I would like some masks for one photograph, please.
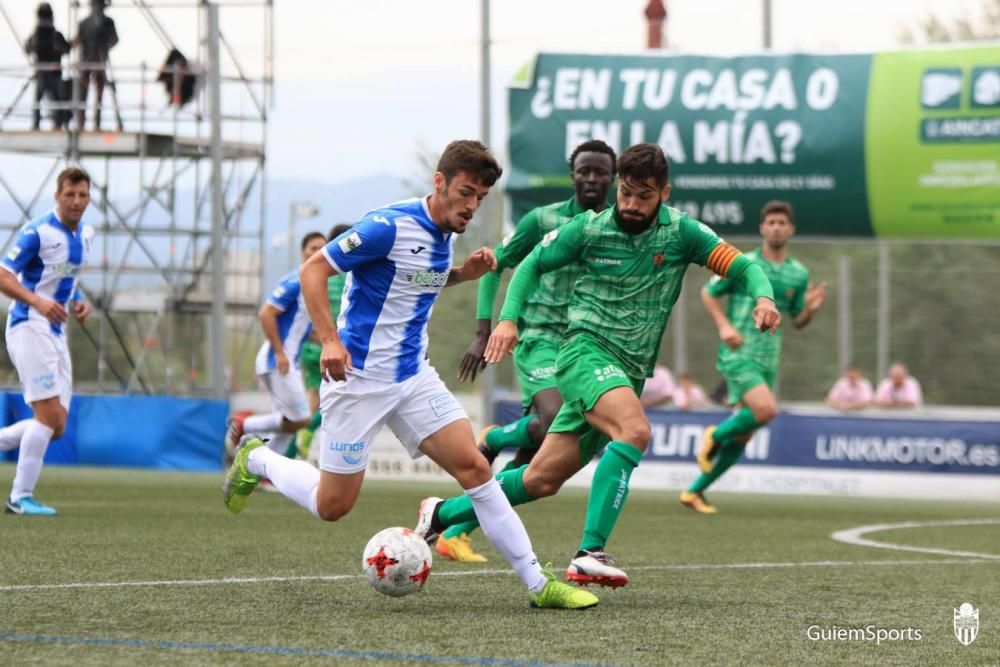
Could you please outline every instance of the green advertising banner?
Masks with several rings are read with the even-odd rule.
[[[770,199],[788,199],[796,207],[798,234],[817,236],[878,236],[900,238],[1000,238],[1000,45],[858,55],[781,54],[722,58],[705,56],[542,54],[521,72],[509,91],[511,172],[508,183],[516,220],[533,207],[566,198],[571,193],[567,157],[578,144],[590,138],[604,139],[618,151],[636,142],[659,142],[671,160],[672,204],[727,234],[755,234],[761,206]]]

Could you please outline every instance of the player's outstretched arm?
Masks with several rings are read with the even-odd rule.
[[[322,375],[332,380],[341,381],[346,380],[346,371],[352,368],[350,356],[340,339],[330,310],[328,285],[329,279],[338,273],[321,251],[309,258],[300,268],[299,275],[303,298],[315,332],[322,345],[320,368]]]
[[[487,247],[482,247],[468,256],[462,266],[451,269],[445,287],[453,286],[465,281],[477,280],[491,271],[495,270],[497,266],[497,260],[491,248]]]
[[[502,245],[493,251],[497,256],[498,265],[496,269],[484,275],[478,282],[476,313],[476,332],[474,340],[468,346],[460,361],[458,372],[458,379],[462,382],[467,380],[474,381],[477,374],[486,368],[484,354],[492,328],[492,321],[495,299],[500,286],[502,272],[504,268],[501,261]]]
[[[827,282],[822,282],[818,285],[814,285],[810,283],[805,292],[802,310],[793,318],[793,325],[796,329],[800,329],[806,326],[811,320],[813,315],[821,309],[825,301]]]
[[[290,362],[285,352],[279,331],[277,320],[282,310],[270,302],[265,302],[258,311],[258,318],[265,337],[269,343],[275,357],[276,369],[280,375],[286,375],[290,367]]]
[[[79,324],[83,324],[89,316],[91,312],[91,305],[87,303],[82,292],[79,287],[77,287],[72,298],[73,309],[73,314],[74,318]]]
[[[774,301],[773,287],[761,268],[741,254],[736,248],[724,242],[718,244],[710,253],[706,265],[717,274],[740,284],[748,294],[756,299],[756,304],[752,314],[756,326],[760,331],[774,333],[780,324],[781,318]]]
[[[486,368],[487,363],[484,357],[491,331],[491,319],[477,319],[477,329],[475,338],[466,350],[460,361],[458,372],[458,378],[460,382],[468,381],[474,382],[477,374]],[[481,285],[484,279],[479,282]],[[495,275],[491,273],[486,275]]]
[[[517,325],[515,321],[509,320],[501,320],[491,335],[484,356],[485,360],[489,363],[497,363],[503,359],[506,355],[512,352],[518,341]]]
[[[0,269],[0,292],[12,299],[23,302],[35,310],[53,324],[60,324],[66,321],[67,315],[65,308],[57,302],[39,296],[21,285],[13,271],[5,266]]]
[[[706,310],[717,327],[719,337],[723,341],[725,345],[731,349],[738,349],[744,342],[742,337],[728,319],[723,308],[721,301],[710,293],[709,289],[706,287],[701,290],[701,300]]]

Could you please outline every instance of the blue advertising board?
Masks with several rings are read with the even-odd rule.
[[[909,419],[859,416],[783,413],[765,428],[760,430],[748,445],[742,464],[848,470],[855,469],[873,471],[955,473],[981,475],[1000,475],[1000,423],[988,421]],[[705,427],[720,423],[728,414],[724,412],[654,410],[647,411],[652,430],[652,439],[645,455],[645,461],[668,462],[692,462]],[[514,401],[501,401],[495,404],[494,417],[498,423],[506,423],[521,416],[521,405]]]
[[[64,434],[50,443],[45,456],[45,464],[71,464],[120,466],[197,471],[212,471],[220,469],[223,440],[229,405],[224,401],[163,396],[95,396],[73,395]],[[0,393],[0,417],[6,425],[31,416],[31,411],[19,393]],[[16,461],[17,450],[0,454],[0,460]]]

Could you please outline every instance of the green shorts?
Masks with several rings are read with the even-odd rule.
[[[736,405],[749,390],[761,384],[766,384],[769,388],[773,389],[776,378],[776,370],[768,369],[761,364],[752,360],[732,359],[718,364],[717,368],[725,379],[728,391],[728,405]]]
[[[523,407],[526,412],[530,409],[534,398],[540,392],[551,389],[556,389],[556,362],[560,342],[538,337],[531,337],[519,342],[514,351],[514,359],[518,382],[520,387]]]
[[[299,364],[303,371],[305,386],[308,389],[318,389],[322,381],[322,375],[320,367],[320,359],[322,350],[322,346],[312,342],[306,341],[301,348],[299,358]]]
[[[580,435],[579,440],[581,463],[585,464],[595,457],[609,441],[609,437],[589,425],[584,414],[593,408],[604,393],[619,387],[630,387],[638,397],[641,393],[646,378],[632,378],[622,369],[619,361],[611,354],[607,352],[594,340],[584,334],[578,334],[561,346],[557,360],[556,381],[563,398],[563,405],[550,427],[549,432],[572,432]]]

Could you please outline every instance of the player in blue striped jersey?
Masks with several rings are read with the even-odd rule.
[[[227,438],[227,450],[233,453],[244,432],[267,435],[269,448],[280,454],[285,454],[296,431],[308,425],[311,414],[298,359],[303,344],[310,336],[312,328],[301,291],[297,269],[283,277],[257,313],[265,339],[256,355],[255,370],[259,382],[268,390],[273,408],[272,413],[260,415],[237,415],[230,422]],[[311,232],[302,238],[300,259],[304,262],[324,246],[326,239],[320,232]]]
[[[449,143],[438,164],[430,196],[399,202],[371,212],[305,263],[300,272],[304,299],[323,348],[320,364],[326,378],[321,388],[320,469],[275,454],[256,439],[244,440],[224,485],[225,502],[230,511],[240,512],[261,477],[267,477],[281,493],[323,520],[336,521],[350,512],[360,492],[372,440],[383,425],[389,427],[414,459],[425,454],[455,478],[468,494],[485,535],[501,552],[530,591],[530,600],[536,607],[581,608],[597,604],[596,596],[561,582],[539,565],[525,528],[496,481],[485,458],[477,451],[472,426],[464,411],[427,360],[427,325],[435,301],[443,287],[478,278],[497,266],[489,247],[474,252],[459,268],[452,265],[452,248],[456,234],[461,234],[500,175],[501,169],[484,145],[472,140]],[[329,276],[348,272],[341,313],[335,326],[330,313],[327,292]],[[416,532],[426,536],[426,520]]]
[[[72,393],[72,367],[66,339],[65,324],[69,313],[81,324],[91,311],[78,288],[78,273],[87,262],[94,236],[94,227],[81,221],[90,200],[90,176],[82,169],[71,167],[58,174],[54,210],[22,227],[13,246],[0,262],[0,291],[13,300],[7,319],[6,340],[8,351],[22,384],[25,401],[33,408],[33,417],[0,429],[0,452],[21,446],[13,486],[5,508],[7,513],[43,516],[56,514],[55,510],[34,499],[34,489],[40,474],[44,455],[50,440],[62,436]]]

